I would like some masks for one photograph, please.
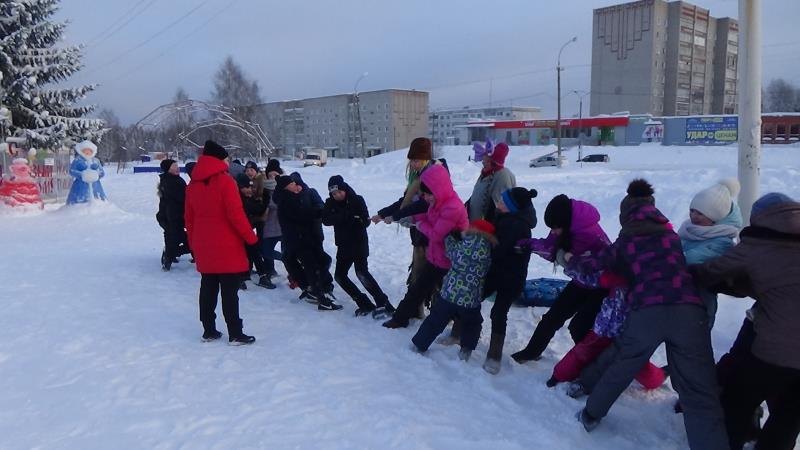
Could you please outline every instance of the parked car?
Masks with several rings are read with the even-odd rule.
[[[588,155],[583,158],[578,160],[577,162],[609,162],[610,160],[609,156],[606,154],[590,154],[592,155]]]
[[[559,158],[557,155],[549,154],[534,159],[530,161],[529,167],[556,167],[566,165],[567,161],[566,157],[561,156],[561,160],[559,165]]]

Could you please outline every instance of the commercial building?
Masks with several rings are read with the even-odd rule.
[[[542,109],[538,107],[506,106],[504,107],[472,108],[468,107],[434,111],[429,114],[429,130],[432,141],[436,145],[462,145],[470,143],[469,136],[464,126],[471,122],[496,120],[501,121],[517,120],[518,121],[538,119]]]
[[[353,93],[262,104],[256,107],[261,114],[261,126],[280,154],[293,155],[310,148],[320,148],[328,150],[328,154],[333,157],[361,157],[362,132],[366,157],[408,147],[415,137],[428,135],[428,92],[410,90],[388,89],[358,93],[360,120]]]
[[[624,111],[636,114],[668,115],[731,114],[736,112],[738,41],[738,22],[731,18],[713,18],[707,9],[682,1],[643,0],[595,9],[593,15],[591,94],[590,115],[607,114]]]

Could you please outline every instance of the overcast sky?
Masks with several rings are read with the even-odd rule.
[[[168,103],[181,85],[193,99],[209,99],[212,75],[226,56],[231,55],[259,85],[266,102],[352,92],[357,79],[364,71],[370,74],[358,85],[361,91],[391,88],[429,90],[431,108],[500,105],[543,106],[546,116],[555,116],[555,63],[559,47],[575,35],[579,39],[563,51],[562,93],[590,88],[592,9],[618,3],[612,0],[574,0],[552,1],[514,0],[481,1],[465,0],[333,0],[327,1],[273,0],[62,0],[57,19],[70,21],[65,36],[67,43],[86,43],[85,68],[70,80],[70,84],[93,82],[102,84],[89,98],[90,102],[112,110],[126,123],[136,121],[161,104]],[[768,0],[763,2],[763,75],[765,82],[779,76],[800,85],[800,41],[796,21],[800,14],[800,0]],[[738,0],[702,0],[695,3],[709,9],[714,17],[738,16]],[[575,95],[563,97],[564,116],[577,115],[578,101]]]

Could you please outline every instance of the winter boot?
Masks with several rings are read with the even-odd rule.
[[[396,310],[388,300],[388,299],[382,302],[378,302],[376,309],[372,311],[372,315],[373,319],[378,320],[382,320],[392,316]]]
[[[287,276],[288,280],[289,288],[293,290],[299,287],[299,283],[290,276]]]
[[[457,344],[460,342],[461,334],[461,322],[457,317],[453,322],[449,335],[441,337],[437,341],[440,345],[449,346]]]
[[[533,352],[526,347],[526,348],[518,352],[512,354],[511,356],[518,364],[523,364],[529,361],[537,361],[541,358],[541,354],[537,355],[533,354]]]
[[[257,285],[267,289],[275,289],[276,287],[271,281],[268,275],[261,275],[257,284]]]
[[[167,257],[165,249],[162,253],[161,257],[162,271],[170,271],[172,263],[172,261]]]
[[[494,375],[500,372],[502,353],[505,335],[494,333],[491,336],[489,348],[486,359],[483,365],[483,369],[487,372]]]
[[[555,387],[559,382],[554,376],[551,376],[546,382],[546,386],[549,388]]]
[[[339,310],[343,308],[342,306],[334,302],[331,298],[324,294],[319,295],[318,310],[323,311],[328,311]]]
[[[202,342],[209,342],[217,340],[221,338],[222,337],[222,333],[215,329],[205,330],[202,336]]]
[[[587,412],[585,408],[576,414],[576,418],[580,421],[586,431],[589,432],[593,431],[599,424],[601,419],[594,418]]]
[[[255,337],[247,335],[243,333],[241,333],[236,336],[229,336],[229,345],[234,346],[248,345],[254,343],[256,339]]]
[[[386,328],[392,329],[405,328],[408,326],[408,322],[403,323],[398,319],[397,319],[393,317],[388,320],[382,323],[382,326]]]
[[[357,306],[357,308],[355,312],[355,316],[365,316],[373,312],[376,308],[376,307],[365,294],[361,293],[353,299]]]
[[[308,303],[314,304],[318,304],[319,302],[319,298],[314,294],[310,291],[304,289],[299,297],[299,299],[304,300]]]
[[[569,397],[576,399],[580,398],[584,396],[588,395],[583,385],[580,380],[576,380],[568,385],[566,392]]]
[[[472,352],[472,350],[468,349],[462,347],[459,352],[458,354],[458,358],[464,362],[468,362],[471,356]]]

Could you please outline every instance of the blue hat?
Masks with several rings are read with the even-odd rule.
[[[761,197],[753,203],[751,211],[751,217],[759,214],[765,210],[779,204],[795,201],[793,199],[782,193],[772,192]]]

